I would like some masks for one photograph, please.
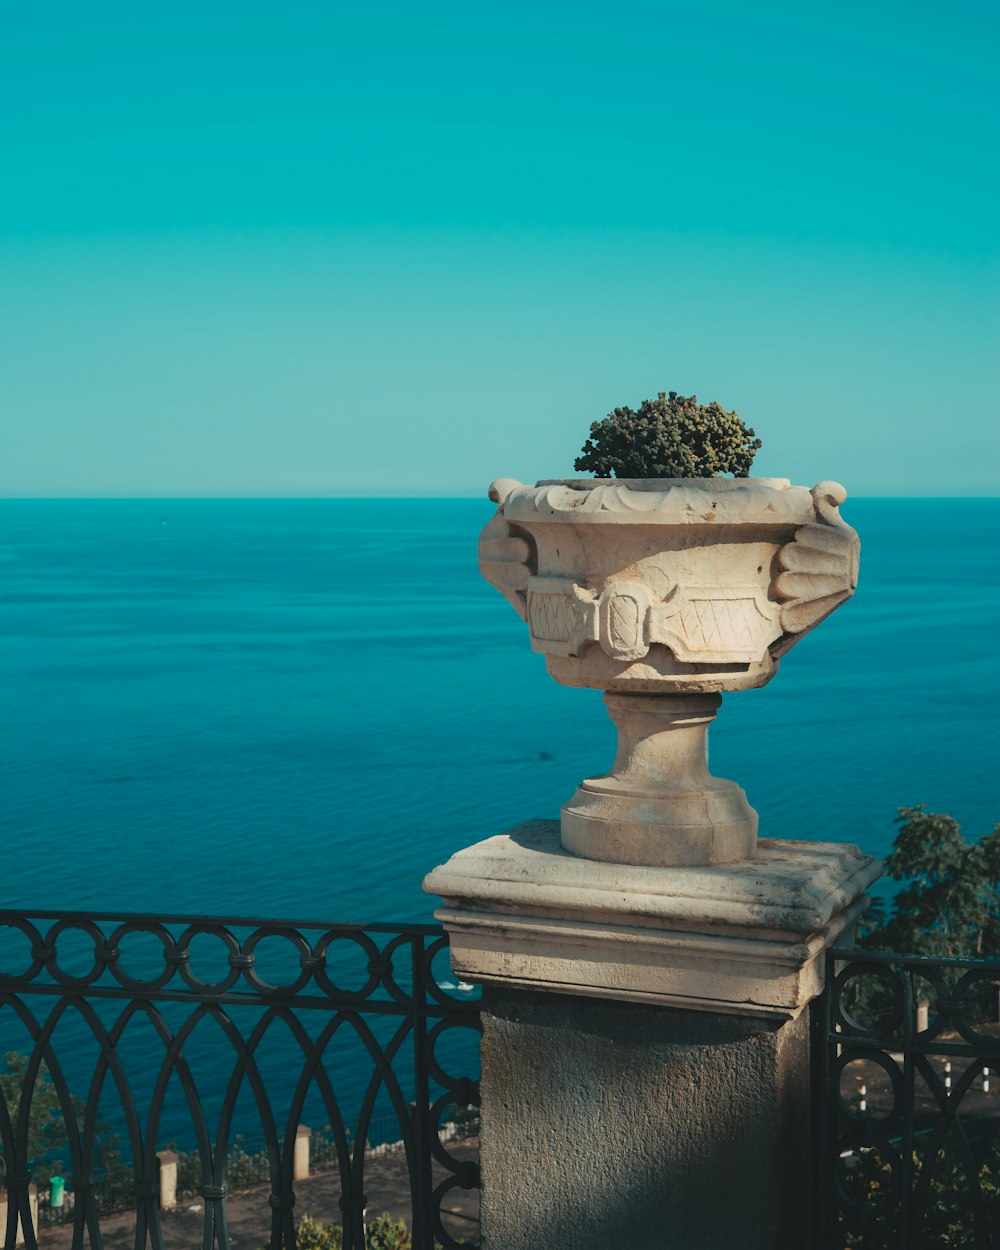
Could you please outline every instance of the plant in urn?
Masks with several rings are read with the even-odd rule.
[[[495,480],[488,493],[499,508],[479,539],[479,568],[528,624],[532,649],[544,653],[549,674],[563,684],[601,689],[618,731],[618,751],[610,773],[582,780],[561,811],[561,841],[564,849],[592,860],[651,866],[719,865],[754,857],[758,818],[739,785],[708,772],[706,733],[725,692],[761,687],[775,675],[780,657],[854,593],[857,580],[859,538],[837,512],[847,493],[835,482],[822,482],[809,490],[783,479],[747,477],[759,441],[736,413],[670,392],[596,422],[575,468],[595,472],[597,478],[542,481],[531,487],[511,479]]]

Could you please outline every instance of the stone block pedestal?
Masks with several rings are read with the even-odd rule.
[[[521,991],[489,989],[483,1018],[482,1145],[484,1245],[490,1250],[716,1250],[807,1250],[811,1222],[808,1012],[788,1022]]]
[[[863,891],[881,872],[873,858],[842,845],[760,840],[756,858],[722,866],[672,868],[631,866],[582,859],[561,849],[557,822],[537,821],[464,850],[428,876],[424,887],[444,900],[437,914],[449,932],[455,973],[484,984],[482,1106],[483,1250],[809,1250],[812,1234],[809,1003],[822,989],[823,953],[847,934],[868,903]]]

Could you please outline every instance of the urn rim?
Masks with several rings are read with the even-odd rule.
[[[577,491],[587,491],[597,487],[616,486],[644,492],[654,492],[680,488],[699,488],[711,492],[722,493],[751,486],[761,486],[772,489],[783,490],[793,489],[791,479],[783,477],[659,477],[641,478],[592,477],[586,478],[540,479],[535,483],[535,487],[564,486]]]
[[[602,478],[543,479],[531,486],[510,478],[499,478],[491,484],[488,496],[500,505],[507,520],[531,528],[533,524],[546,524],[708,527],[716,529],[732,526],[761,526],[767,531],[783,531],[816,521],[820,515],[827,524],[844,525],[836,510],[848,495],[839,483],[823,482],[811,488],[792,484],[788,478],[730,478],[632,479]]]

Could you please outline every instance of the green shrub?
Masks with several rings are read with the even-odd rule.
[[[304,1213],[296,1222],[296,1250],[342,1250],[343,1228],[338,1224],[321,1222]],[[366,1237],[367,1250],[411,1250],[411,1237],[404,1222],[393,1220],[386,1212],[367,1222]]]
[[[458,1137],[467,1137],[478,1136],[480,1132],[480,1108],[474,1105],[462,1106],[451,1104],[446,1110],[442,1120],[443,1125],[451,1124],[455,1126]]]
[[[953,1146],[947,1143],[936,1155],[925,1157],[919,1148],[913,1152],[914,1186],[918,1185],[923,1167],[929,1167],[929,1195],[923,1222],[924,1245],[935,1250],[975,1250],[985,1244],[981,1235],[987,1231],[977,1227],[974,1202],[964,1164]],[[851,1202],[866,1204],[870,1226],[866,1233],[843,1232],[843,1250],[864,1250],[873,1245],[894,1244],[899,1217],[891,1165],[876,1151],[861,1149],[848,1160],[843,1160],[840,1181],[844,1194]],[[995,1213],[1000,1203],[1000,1146],[993,1144],[978,1165],[978,1183],[988,1209]]]
[[[297,1250],[340,1250],[342,1244],[343,1230],[340,1225],[315,1220],[305,1212],[296,1222],[296,1242]]]
[[[27,1137],[28,1162],[33,1181],[40,1186],[46,1185],[52,1175],[67,1173],[66,1161],[69,1157],[66,1124],[57,1091],[46,1065],[41,1063],[33,1087]],[[18,1122],[23,1087],[26,1081],[29,1059],[25,1054],[7,1051],[5,1067],[0,1072],[0,1095],[4,1100],[12,1125]],[[95,1142],[98,1165],[112,1172],[120,1165],[119,1138],[103,1120],[97,1120]],[[84,1123],[85,1101],[71,1093],[70,1100],[78,1124]],[[6,1163],[0,1147],[0,1187],[5,1183]]]
[[[890,918],[879,915],[867,926],[860,943],[867,948],[950,958],[1000,958],[1000,824],[970,844],[956,820],[947,814],[927,812],[921,805],[899,808],[896,823],[902,826],[885,861],[886,876],[902,884],[893,897]]]
[[[368,1250],[411,1250],[411,1236],[404,1222],[393,1220],[386,1212],[367,1223],[367,1242]]]
[[[747,427],[735,411],[729,413],[718,404],[699,405],[696,396],[685,397],[674,392],[660,394],[656,400],[643,400],[637,412],[627,407],[617,408],[602,421],[592,423],[590,436],[575,463],[576,470],[591,471],[598,477],[643,478],[709,478],[729,473],[736,477],[747,477],[755,455],[761,444],[752,428]]]
[[[28,1127],[27,1142],[28,1158],[34,1161],[33,1176],[37,1183],[45,1184],[52,1173],[64,1170],[63,1160],[51,1161],[53,1152],[66,1150],[66,1134],[61,1105],[53,1082],[46,1066],[41,1064],[35,1082]],[[0,1095],[4,1099],[12,1124],[17,1124],[20,1108],[21,1094],[29,1063],[28,1056],[14,1052],[6,1052],[6,1069],[0,1073]],[[74,1097],[73,1102],[78,1119],[82,1119],[84,1107],[81,1100]],[[0,1154],[0,1183],[6,1174],[6,1162]]]

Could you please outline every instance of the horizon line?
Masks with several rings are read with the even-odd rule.
[[[353,494],[300,494],[278,495],[267,494],[117,495],[0,495],[0,503],[57,502],[149,502],[177,503],[196,502],[400,502],[490,502],[485,494],[467,495],[447,495]],[[941,501],[1000,501],[1000,488],[995,494],[849,494],[848,499],[854,501],[904,500]]]

